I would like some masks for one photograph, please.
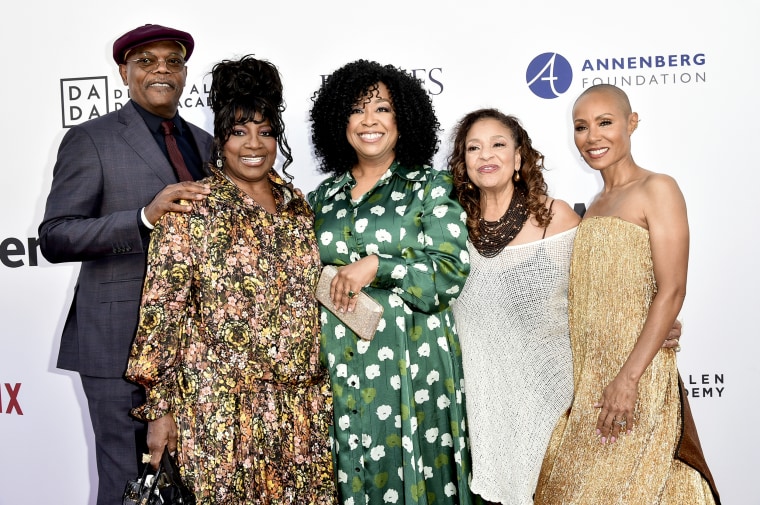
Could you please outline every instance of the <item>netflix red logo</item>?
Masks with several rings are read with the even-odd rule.
[[[8,383],[4,383],[0,389],[0,414],[11,414],[24,415],[19,402],[19,392],[21,388],[21,383],[12,384]]]

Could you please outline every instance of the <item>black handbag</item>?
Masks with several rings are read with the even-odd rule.
[[[122,505],[195,505],[196,501],[194,495],[181,481],[179,470],[174,459],[165,447],[158,469],[154,474],[150,472],[150,464],[146,464],[143,473],[139,478],[128,481],[122,499]]]

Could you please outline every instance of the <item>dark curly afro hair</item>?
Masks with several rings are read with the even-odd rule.
[[[430,164],[439,147],[438,134],[441,126],[435,114],[431,97],[424,88],[421,81],[400,68],[362,59],[349,63],[336,70],[312,96],[313,105],[310,114],[313,147],[318,160],[318,169],[321,173],[339,175],[348,171],[357,164],[359,158],[347,139],[346,130],[351,112],[357,102],[366,97],[382,82],[388,89],[395,112],[395,118],[399,135],[395,148],[395,159],[404,165],[410,167]]]
[[[209,92],[209,98],[214,116],[214,161],[221,156],[222,148],[229,138],[235,126],[255,121],[258,112],[264,120],[269,120],[280,151],[285,158],[282,170],[288,178],[293,178],[284,171],[293,161],[291,150],[286,138],[282,114],[285,108],[281,78],[277,67],[270,62],[256,58],[252,55],[247,55],[238,60],[224,60],[216,64],[211,71],[212,80]]]

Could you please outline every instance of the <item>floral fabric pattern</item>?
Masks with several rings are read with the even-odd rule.
[[[458,295],[470,271],[464,210],[452,196],[452,184],[449,174],[426,167],[409,169],[394,163],[375,186],[355,202],[349,193],[356,182],[350,174],[326,179],[308,198],[315,211],[315,227],[322,263],[342,266],[374,253],[379,256],[379,268],[374,282],[363,290],[384,305],[383,319],[372,342],[361,340],[324,307],[321,313],[322,357],[330,372],[334,398],[334,451],[340,503],[345,505],[384,504],[470,504],[468,484],[470,473],[464,405],[461,353],[449,302]]]
[[[133,412],[138,417],[150,421],[171,412],[179,429],[179,465],[184,479],[195,491],[199,504],[335,504],[335,490],[329,441],[332,407],[328,376],[319,359],[319,314],[313,292],[321,268],[313,228],[313,214],[305,200],[293,197],[273,172],[279,209],[272,215],[220,174],[205,180],[213,190],[204,202],[194,202],[191,213],[168,213],[161,219],[152,234],[138,330],[129,361],[127,378],[145,386],[148,402]]]

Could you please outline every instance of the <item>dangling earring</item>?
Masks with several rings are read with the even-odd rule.
[[[521,179],[519,172],[519,170],[516,170],[513,177],[513,181],[515,182],[519,182]]]
[[[223,161],[221,158],[217,158],[216,162],[215,163],[217,168],[221,169],[223,166]]]
[[[468,190],[472,190],[474,189],[474,185],[470,182],[467,182],[466,187]]]

